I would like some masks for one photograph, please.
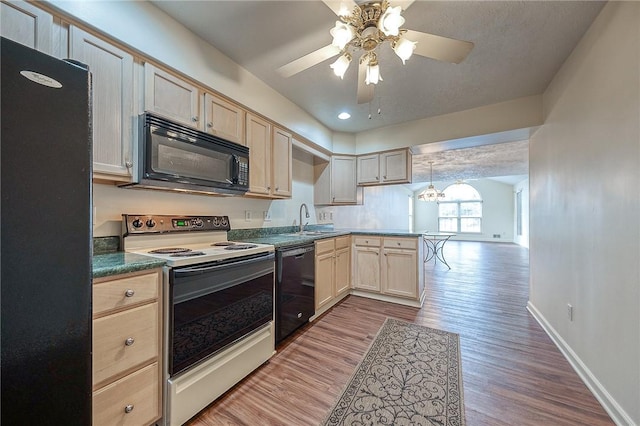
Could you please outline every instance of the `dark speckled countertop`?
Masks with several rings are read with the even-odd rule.
[[[294,232],[290,233],[275,234],[271,234],[259,236],[247,236],[243,238],[238,238],[240,241],[275,245],[276,249],[304,244],[327,238],[331,238],[343,235],[370,235],[377,236],[416,237],[422,237],[421,233],[412,232],[400,230],[366,229],[338,229],[328,230],[324,229],[322,233],[298,234]]]
[[[296,233],[297,227],[288,227],[238,230],[230,231],[227,238],[232,241],[241,241],[274,245],[278,249],[311,243],[317,240],[346,235],[363,235],[409,237],[420,237],[422,233],[388,229],[334,229],[323,226],[308,226],[310,233],[302,234]],[[103,277],[155,268],[164,266],[165,262],[151,257],[117,251],[113,251],[119,249],[117,237],[103,237],[94,239],[93,278]]]
[[[93,278],[97,278],[126,273],[161,267],[166,263],[162,260],[160,260],[150,257],[131,253],[119,252],[113,253],[93,255]]]

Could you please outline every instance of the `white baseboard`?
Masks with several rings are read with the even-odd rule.
[[[638,426],[625,411],[615,400],[578,356],[564,340],[549,323],[536,307],[529,301],[527,305],[528,310],[549,336],[559,349],[585,384],[594,395],[615,423],[620,426]]]

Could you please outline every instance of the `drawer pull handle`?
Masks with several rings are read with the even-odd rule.
[[[130,405],[125,406],[124,410],[125,414],[126,412],[127,414],[132,412],[134,408],[134,405],[132,404],[128,404]]]
[[[399,242],[397,242],[397,245],[399,246],[402,244]]]
[[[134,344],[135,340],[134,338],[130,337],[125,340],[125,345],[128,346],[132,346]]]
[[[125,296],[128,297],[133,297],[135,293],[135,291],[131,289],[127,289],[125,292]]]

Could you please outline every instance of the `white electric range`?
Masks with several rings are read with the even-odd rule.
[[[204,216],[132,215],[123,215],[123,231],[122,246],[125,251],[165,260],[163,287],[164,335],[163,344],[164,372],[163,425],[181,425],[266,361],[275,353],[274,322],[275,249],[273,245],[226,241],[230,225],[228,216]]]

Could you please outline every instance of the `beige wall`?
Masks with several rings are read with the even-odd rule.
[[[544,93],[545,124],[530,138],[530,307],[620,425],[639,425],[640,421],[640,108],[640,2],[609,2]],[[568,320],[567,303],[573,304],[573,320]]]
[[[394,148],[406,147],[481,135],[485,135],[512,130],[534,127],[542,124],[542,98],[539,94],[449,114],[417,120],[409,122],[358,133],[356,137],[356,153],[360,154]]]

